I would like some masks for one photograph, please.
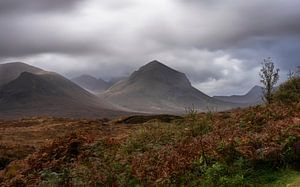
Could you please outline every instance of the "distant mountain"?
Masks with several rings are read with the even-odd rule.
[[[111,105],[103,101],[98,98],[69,80],[58,74],[38,69],[37,73],[23,72],[15,79],[2,86],[0,89],[0,118],[15,118],[33,116],[39,116],[43,115],[67,117],[109,117],[122,114],[124,114]],[[14,67],[19,70],[25,64],[18,64]]]
[[[193,107],[198,110],[206,110],[213,107],[221,110],[230,108],[234,106],[229,103],[218,100],[208,96],[192,86],[186,75],[171,68],[157,61],[152,61],[133,73],[131,76],[117,83],[110,88],[103,94],[99,96],[118,106],[130,109],[133,111],[154,112],[160,113],[163,112],[184,112],[185,108],[191,108]]]
[[[115,77],[111,78],[108,82],[109,85],[111,86],[122,80],[124,80],[128,78],[129,77],[122,76],[124,77]]]
[[[21,62],[11,62],[13,63],[0,64],[0,88],[4,85],[17,78],[21,73],[26,71],[27,72],[36,73],[43,72],[45,71],[41,69]]]
[[[89,91],[93,92],[98,93],[104,92],[106,90],[110,87],[109,83],[108,83],[101,79],[100,78],[98,79],[89,75],[81,75],[81,76],[71,79],[72,81],[83,88],[84,88]]]
[[[244,95],[240,95],[224,96],[214,96],[214,98],[227,102],[238,103],[238,104],[251,105],[255,105],[259,104],[263,102],[262,98],[263,96],[263,87],[259,86],[254,86],[251,90]]]

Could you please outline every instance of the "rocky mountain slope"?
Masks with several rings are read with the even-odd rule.
[[[203,93],[192,86],[186,75],[171,68],[157,61],[152,61],[133,73],[130,77],[119,82],[114,85],[103,94],[100,95],[100,97],[116,105],[136,111],[151,112],[184,112],[186,108],[194,108],[203,111],[209,108],[220,110],[228,109],[234,106],[233,104],[215,99]]]

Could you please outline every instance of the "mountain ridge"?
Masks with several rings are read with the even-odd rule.
[[[156,112],[184,112],[186,108],[190,108],[194,107],[200,110],[207,110],[208,107],[220,107],[228,109],[230,108],[231,103],[229,103],[217,100],[207,95],[193,87],[185,74],[178,71],[167,66],[162,63],[155,60],[141,67],[136,71],[131,74],[128,78],[117,83],[108,89],[105,93],[99,96],[117,105],[137,111]]]
[[[4,85],[17,78],[21,73],[26,71],[29,72],[36,73],[40,73],[45,72],[45,71],[41,69],[27,64],[22,62],[12,62],[8,63],[0,64],[0,88]]]
[[[49,72],[39,69],[38,73],[24,72],[20,73],[20,75],[0,88],[0,118],[12,118],[47,115],[47,116],[70,117],[74,118],[89,117],[87,118],[110,117],[127,113],[121,111],[110,104],[102,100],[82,88],[59,74],[53,72]]]
[[[236,103],[246,105],[248,106],[253,105],[260,104],[264,101],[262,100],[263,94],[263,87],[256,85],[250,89],[246,94],[242,95],[221,96],[212,96],[215,98],[223,101]]]

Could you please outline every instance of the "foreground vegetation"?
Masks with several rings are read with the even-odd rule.
[[[296,78],[282,86],[274,96],[275,102],[270,105],[253,107],[245,109],[238,109],[228,112],[220,112],[198,113],[192,110],[183,118],[170,116],[144,117],[139,116],[107,122],[87,121],[72,122],[77,124],[72,133],[68,133],[62,137],[42,144],[27,157],[10,162],[0,173],[0,186],[23,186],[27,185],[62,186],[145,186],[153,185],[175,186],[283,186],[287,184],[300,185],[300,125],[300,102],[299,97],[289,97],[290,94],[294,95],[299,93],[299,84],[300,80]],[[44,123],[51,121],[59,121],[64,119],[47,119]]]

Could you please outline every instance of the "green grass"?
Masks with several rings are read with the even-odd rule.
[[[286,187],[287,185],[294,186],[300,186],[300,173],[299,171],[289,170],[285,170],[278,172],[276,175],[277,179],[263,186],[270,187]]]

